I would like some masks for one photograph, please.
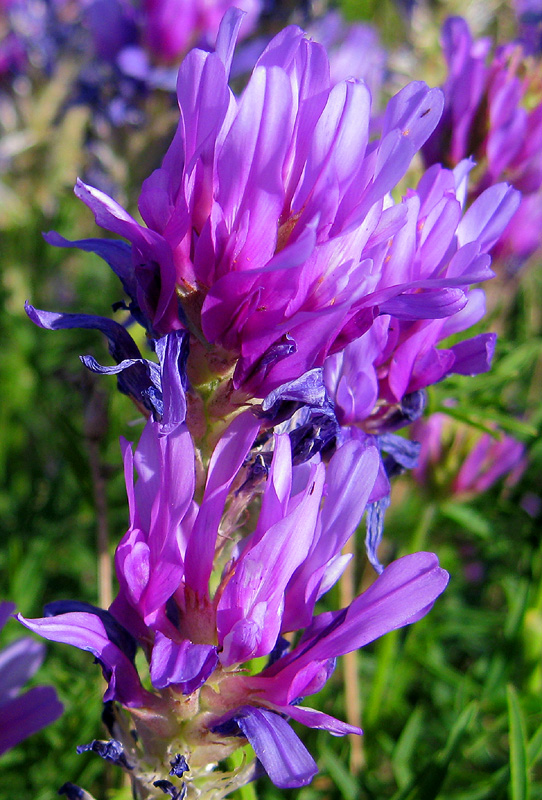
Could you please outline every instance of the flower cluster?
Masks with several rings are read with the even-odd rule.
[[[123,324],[105,317],[47,312],[27,305],[29,317],[44,329],[93,328],[105,333],[115,365],[103,366],[87,355],[83,363],[94,372],[117,375],[120,390],[131,396],[148,419],[136,449],[122,442],[131,526],[117,548],[115,562],[120,591],[108,611],[75,601],[48,604],[44,618],[20,621],[46,638],[90,651],[101,665],[107,682],[105,718],[113,740],[83,745],[128,770],[137,797],[222,797],[254,775],[247,766],[228,773],[211,770],[247,741],[277,787],[299,787],[311,781],[316,764],[288,724],[289,719],[339,735],[362,731],[301,703],[329,680],[336,658],[425,615],[449,580],[433,553],[412,553],[382,568],[376,553],[391,474],[415,462],[415,447],[392,432],[416,419],[423,411],[425,388],[451,372],[471,375],[489,369],[495,339],[490,333],[438,348],[446,337],[466,330],[484,315],[484,292],[471,286],[491,276],[489,251],[517,208],[519,193],[505,184],[492,185],[464,212],[470,161],[461,161],[453,171],[434,165],[402,199],[391,195],[415,155],[437,125],[443,106],[442,93],[418,81],[407,86],[384,109],[379,138],[370,137],[371,94],[364,80],[349,79],[332,84],[325,49],[291,25],[266,46],[240,98],[227,83],[242,15],[233,9],[223,17],[214,51],[194,49],[185,58],[178,73],[179,126],[162,164],[145,182],[139,199],[140,223],[106,194],[79,181],[75,190],[103,228],[128,240],[92,239],[70,242],[54,232],[45,236],[51,244],[98,253],[118,275],[126,295],[123,321],[142,324],[157,361],[143,355]],[[368,508],[368,554],[381,575],[345,609],[319,612],[318,605],[349,563],[342,550]]]
[[[179,63],[186,52],[194,45],[211,46],[225,11],[234,4],[230,0],[141,0],[85,0],[72,3],[67,0],[55,0],[49,3],[45,0],[4,0],[0,6],[0,74],[8,71],[15,72],[24,70],[28,62],[34,67],[51,68],[60,52],[68,43],[70,50],[75,47],[104,61],[113,63],[120,58],[119,66],[140,63],[148,56],[157,64]],[[248,35],[256,25],[260,11],[260,0],[240,0],[235,4],[248,14],[243,35]]]
[[[413,324],[464,315],[432,338],[432,344],[481,317],[480,296],[471,294],[470,285],[492,276],[487,253],[518,206],[518,194],[503,183],[491,187],[462,218],[468,162],[463,162],[453,174],[437,167],[427,173],[418,187],[397,204],[389,194],[437,123],[442,109],[442,95],[419,81],[408,85],[386,106],[380,139],[369,142],[370,94],[364,81],[349,79],[331,87],[326,51],[294,27],[286,28],[266,47],[241,98],[234,97],[226,82],[240,17],[230,13],[221,27],[215,52],[192,50],[182,64],[178,76],[179,127],[161,167],[146,180],[138,203],[145,227],[103,193],[79,182],[75,193],[92,209],[99,225],[129,240],[130,246],[109,240],[66,241],[56,233],[46,237],[54,244],[94,251],[107,261],[120,278],[129,300],[128,310],[154,340],[173,330],[186,329],[191,336],[188,376],[194,388],[219,380],[210,411],[219,417],[250,398],[263,398],[283,384],[298,378],[369,331],[376,332],[385,314],[395,321],[390,351],[413,333]],[[112,333],[119,360],[134,357],[124,332]],[[74,327],[76,318],[56,318],[50,324],[42,317],[46,327]],[[95,319],[96,328],[107,324]],[[446,358],[450,368],[455,355]]]
[[[445,22],[442,32],[442,46],[448,66],[448,77],[443,87],[445,103],[441,121],[422,150],[427,164],[438,162],[454,166],[462,159],[472,156],[478,163],[476,182],[470,193],[475,196],[499,180],[506,179],[523,193],[522,202],[493,253],[508,262],[509,267],[519,266],[540,247],[542,164],[540,156],[542,141],[542,105],[540,101],[541,65],[525,43],[515,42],[500,47],[490,59],[492,43],[488,38],[474,40],[465,19],[454,17]]]

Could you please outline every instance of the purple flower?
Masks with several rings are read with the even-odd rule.
[[[511,43],[499,48],[490,59],[491,43],[490,39],[473,40],[466,21],[458,17],[451,17],[444,23],[442,34],[443,51],[448,65],[448,77],[443,87],[445,99],[444,112],[436,129],[422,149],[427,164],[441,162],[453,167],[466,157],[473,156],[478,163],[478,178],[470,193],[472,197],[504,178],[524,194],[522,205],[506,230],[495,253],[512,261],[525,261],[540,245],[540,240],[524,222],[536,216],[535,208],[540,206],[540,195],[542,184],[542,107],[538,94],[538,72],[532,60],[525,60],[526,54],[521,44]],[[537,200],[528,201],[532,194]],[[530,207],[522,209],[526,202]]]
[[[26,738],[56,720],[63,713],[63,706],[59,701],[53,688],[48,686],[37,686],[22,694],[20,692],[23,686],[41,666],[45,653],[44,645],[27,636],[14,641],[0,651],[0,711],[2,722],[0,733],[0,754],[13,747]],[[0,629],[2,628],[15,608],[15,604],[0,601]]]
[[[331,87],[327,57],[321,45],[307,40],[300,29],[290,26],[273,39],[262,55],[242,96],[236,100],[226,82],[241,17],[231,11],[224,17],[214,53],[195,49],[183,60],[178,79],[180,125],[162,165],[145,181],[138,205],[147,226],[142,226],[102,192],[79,183],[75,193],[93,210],[98,224],[131,242],[131,265],[123,266],[122,278],[136,314],[156,336],[182,326],[191,331],[195,384],[218,373],[231,387],[259,397],[314,368],[369,329],[376,315],[391,312],[410,321],[450,316],[467,303],[465,288],[481,274],[464,261],[450,274],[421,273],[402,244],[412,239],[407,205],[391,207],[388,195],[438,121],[442,102],[440,93],[420,83],[409,84],[389,104],[383,115],[381,138],[369,143],[371,95],[363,81],[351,79]],[[388,240],[397,256],[394,270],[383,267]]]
[[[289,435],[275,433],[268,477],[261,489],[260,515],[248,529],[242,515],[247,498],[233,488],[242,486],[261,422],[248,410],[232,421],[211,456],[201,503],[195,503],[196,461],[191,437],[183,424],[164,436],[156,422],[149,421],[134,455],[126,443],[124,452],[131,527],[117,548],[116,566],[120,589],[109,612],[62,604],[50,609],[55,616],[21,622],[46,638],[69,643],[95,654],[109,683],[105,699],[117,699],[160,736],[172,735],[190,754],[191,775],[237,746],[240,736],[249,740],[266,770],[279,787],[302,786],[311,779],[317,767],[283,717],[287,716],[338,735],[359,730],[321,713],[298,705],[298,697],[318,692],[331,673],[335,658],[424,615],[445,587],[448,578],[433,555],[421,553],[396,561],[349,608],[314,616],[316,602],[335,584],[349,560],[340,550],[357,527],[378,476],[380,457],[375,446],[352,439],[334,453],[326,467],[318,457],[293,467]],[[153,691],[145,691],[137,675],[129,633],[137,640],[146,654]],[[269,667],[251,676],[249,661],[268,655]],[[284,633],[305,630],[297,646],[289,653]],[[140,476],[133,487],[132,462]]]

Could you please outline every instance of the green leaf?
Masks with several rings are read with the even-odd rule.
[[[490,524],[485,517],[476,510],[466,504],[454,502],[447,502],[441,506],[440,510],[442,515],[465,528],[469,531],[484,539],[490,538],[492,532]]]
[[[324,746],[321,752],[321,760],[330,776],[332,778],[340,792],[341,796],[345,800],[359,800],[359,787],[357,779],[352,775],[330,747]]]
[[[527,743],[524,719],[514,687],[510,683],[507,687],[507,693],[509,728],[510,768],[511,779],[509,789],[510,800],[529,800],[529,782],[527,751]]]
[[[392,757],[392,764],[395,778],[400,788],[404,788],[412,779],[412,770],[409,765],[412,760],[414,751],[423,727],[423,710],[419,705],[410,716],[396,744]]]
[[[395,794],[391,800],[436,800],[441,791],[448,772],[449,767],[464,734],[473,721],[477,711],[477,704],[473,701],[459,715],[451,730],[444,748],[428,763],[424,764],[409,786]]]

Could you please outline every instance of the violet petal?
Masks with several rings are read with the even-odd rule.
[[[257,756],[274,784],[280,788],[296,788],[307,785],[317,772],[317,764],[287,722],[279,715],[265,709],[244,705],[235,716],[235,721],[252,746]]]

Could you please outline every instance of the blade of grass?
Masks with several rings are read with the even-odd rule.
[[[445,746],[429,763],[424,764],[421,770],[416,775],[411,784],[394,795],[392,800],[436,800],[440,793],[446,777],[451,762],[464,734],[475,718],[477,711],[477,703],[472,701],[460,714],[452,728]]]
[[[359,788],[358,781],[348,770],[332,749],[326,746],[322,750],[321,755],[321,759],[327,771],[339,790],[340,796],[346,800],[359,800]]]
[[[507,688],[507,694],[509,730],[510,766],[510,777],[509,795],[511,800],[528,800],[530,783],[528,770],[527,743],[524,720],[516,692],[513,686],[509,684]]]
[[[402,789],[412,780],[412,770],[409,764],[412,759],[413,752],[421,732],[423,724],[423,708],[417,707],[410,716],[398,740],[392,756],[392,765],[395,778],[399,787]]]

